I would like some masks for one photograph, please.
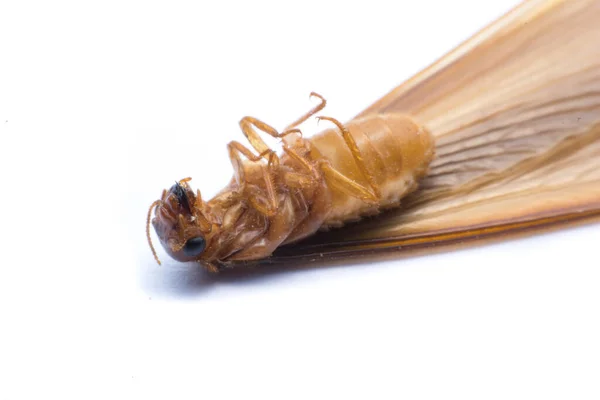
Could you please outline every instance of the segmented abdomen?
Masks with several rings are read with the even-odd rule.
[[[434,139],[430,133],[407,116],[398,114],[382,114],[362,118],[351,121],[345,125],[357,143],[367,168],[373,175],[382,195],[378,204],[373,205],[345,194],[330,185],[332,197],[331,209],[323,224],[323,228],[340,226],[347,222],[354,221],[364,216],[376,214],[383,209],[398,206],[401,198],[416,189],[418,180],[424,176],[434,155]],[[364,186],[369,187],[368,181],[361,172],[354,159],[339,130],[330,129],[310,139],[312,149],[311,156],[314,160],[327,159],[335,169]]]

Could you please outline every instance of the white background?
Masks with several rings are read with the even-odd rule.
[[[160,250],[163,266],[156,266],[145,242],[144,227],[146,209],[173,181],[190,175],[206,195],[214,193],[232,175],[224,144],[242,137],[236,124],[243,115],[254,115],[280,128],[310,107],[308,92],[317,91],[329,99],[328,114],[345,121],[517,3],[514,1],[362,1],[353,5],[326,1],[272,2],[254,0],[249,2],[122,2],[4,2],[0,7],[0,162],[2,181],[0,304],[0,398],[152,399],[287,398],[558,398],[597,399],[600,395],[600,270],[598,266],[598,223],[528,238],[398,261],[304,270],[221,278],[209,276],[192,264],[175,263]]]

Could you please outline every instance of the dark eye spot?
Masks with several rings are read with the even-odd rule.
[[[188,240],[183,248],[183,252],[186,256],[191,257],[196,257],[200,255],[205,248],[206,244],[204,238],[200,236],[198,237],[192,238]]]

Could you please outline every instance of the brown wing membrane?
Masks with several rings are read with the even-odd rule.
[[[441,243],[480,237],[490,233],[513,233],[524,228],[600,215],[600,0],[533,0],[523,4],[367,109],[361,116],[374,113],[405,112],[427,126],[437,138],[437,157],[419,191],[405,200],[401,208],[342,229],[320,234],[302,243],[280,249],[271,261],[278,261],[318,256],[327,258]]]

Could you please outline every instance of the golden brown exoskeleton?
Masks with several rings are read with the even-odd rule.
[[[189,186],[189,178],[179,181],[152,204],[148,213],[147,232],[150,241],[149,227],[152,210],[156,210],[152,223],[165,250],[174,258],[181,261],[200,261],[212,272],[232,261],[255,260],[270,256],[278,246],[305,238],[320,229],[339,226],[399,205],[401,198],[415,190],[419,179],[424,176],[434,155],[434,140],[428,131],[410,118],[401,114],[382,114],[356,119],[345,125],[330,117],[318,117],[332,124],[332,128],[309,139],[303,138],[298,126],[325,107],[325,99],[312,92],[322,102],[281,132],[253,117],[245,117],[239,123],[253,150],[235,141],[227,145],[234,170],[233,180],[217,195],[207,202],[202,199],[199,190],[195,194]],[[279,155],[267,146],[260,136],[259,131],[282,140],[283,153]]]
[[[334,226],[377,210],[374,206],[397,204],[394,193],[400,196],[411,190],[416,179],[423,174],[431,154],[412,139],[418,137],[432,144],[431,137],[404,115],[409,115],[428,129],[435,140],[435,158],[416,191],[402,201],[402,205],[382,216],[323,233],[289,246],[279,247],[264,263],[287,264],[373,256],[377,253],[395,253],[444,245],[461,245],[489,237],[507,237],[560,224],[600,220],[600,0],[528,0],[374,103],[346,126],[346,137],[355,139],[359,151],[352,152],[352,140],[343,138],[338,127],[306,142],[290,132],[284,139],[289,150],[276,159],[252,131],[253,119],[242,120],[243,129],[268,167],[250,161],[241,169],[240,152],[252,159],[259,158],[239,144],[229,146],[239,177],[215,199],[205,203],[189,189],[187,179],[165,192],[157,210],[156,227],[167,250],[180,259],[200,259],[190,256],[207,245],[206,255],[224,261],[269,254],[274,243],[286,243],[321,227]],[[402,54],[405,38],[390,38],[389,47]],[[372,145],[390,142],[392,130],[400,147]],[[263,124],[261,129],[277,136],[277,131]],[[327,214],[313,211],[330,204]],[[241,189],[250,196],[241,199]],[[302,122],[306,115],[289,128]]]
[[[284,246],[265,262],[288,265],[296,261],[303,264],[316,260],[320,261],[364,258],[373,259],[376,253],[395,257],[430,248],[462,246],[489,238],[504,238],[582,221],[600,220],[600,0],[528,0],[398,87],[363,111],[358,119],[380,114],[401,113],[410,115],[430,130],[436,141],[436,156],[418,190],[403,200],[401,207],[389,211],[385,215],[315,236],[292,246]],[[401,53],[407,37],[389,38],[389,50]]]

